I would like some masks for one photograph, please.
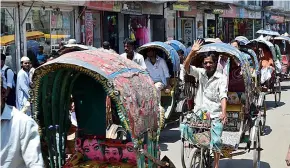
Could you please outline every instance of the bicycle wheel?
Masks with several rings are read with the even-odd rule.
[[[280,77],[277,77],[274,84],[274,88],[275,100],[276,107],[278,107],[280,105],[281,95],[281,84],[279,78]]]
[[[260,128],[258,128],[256,134],[257,132],[257,138],[255,142],[254,143],[253,159],[253,168],[260,168],[260,162],[261,152],[261,148],[260,133]]]
[[[265,102],[266,98],[264,98],[263,105],[261,108],[263,109],[261,109],[262,113],[261,111],[262,115],[261,113],[261,122],[262,124],[260,128],[261,128],[260,133],[262,135],[264,135],[265,128],[266,122],[266,110],[267,112],[266,100]]]
[[[191,160],[190,161],[189,168],[199,168],[201,163],[201,150],[197,148],[194,148],[191,152],[190,156]]]
[[[183,168],[187,168],[186,166],[190,158],[191,151],[194,149],[195,149],[193,145],[194,144],[192,144],[188,141],[187,141],[183,138],[182,137],[181,144],[181,160]]]

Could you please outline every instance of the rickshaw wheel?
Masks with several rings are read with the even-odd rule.
[[[199,168],[201,163],[200,164],[201,160],[201,155],[200,151],[201,153],[200,149],[196,148],[195,148],[191,151],[190,158],[191,158],[189,168]]]
[[[275,101],[276,107],[278,107],[280,103],[281,97],[281,85],[279,77],[277,77],[275,81],[274,87]]]
[[[253,159],[253,168],[260,168],[260,164],[261,150],[261,145],[260,136],[261,132],[260,134],[260,129],[257,129],[257,138],[255,142],[254,143]],[[259,127],[261,127],[260,125]]]
[[[260,128],[261,128],[260,134],[261,136],[264,135],[265,128],[266,122],[266,114],[267,108],[265,99],[264,97],[263,104],[262,108],[264,108],[262,110],[264,111],[262,115],[261,116],[261,122],[262,124]]]
[[[191,151],[197,148],[194,148],[193,144],[189,143],[189,141],[186,141],[183,137],[181,140],[181,158],[182,166],[183,168],[187,168],[186,163],[188,163],[187,160],[190,159],[190,154],[193,152]]]

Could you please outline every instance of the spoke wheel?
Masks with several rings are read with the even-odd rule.
[[[264,135],[265,128],[266,122],[266,115],[267,107],[265,98],[264,97],[263,105],[260,110],[261,110],[261,114],[262,112],[261,117],[261,126],[260,129],[261,127],[260,134],[260,135]]]
[[[191,152],[190,157],[191,159],[190,163],[189,168],[200,168],[201,160],[201,150],[197,148],[194,148]]]
[[[253,168],[260,168],[260,164],[261,152],[261,148],[260,133],[260,129],[261,128],[257,129],[257,138],[255,142],[254,143],[253,159]]]
[[[276,106],[277,108],[280,104],[281,96],[281,85],[279,77],[277,77],[275,82],[274,87],[275,101]]]
[[[187,168],[186,166],[190,158],[190,155],[193,150],[194,149],[195,149],[191,143],[188,143],[190,142],[183,139],[185,138],[182,138],[181,143],[181,158],[182,166],[183,168]]]

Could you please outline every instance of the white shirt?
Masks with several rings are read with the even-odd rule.
[[[134,55],[132,61],[133,61],[145,69],[146,69],[146,65],[144,59],[144,57],[140,54],[136,52],[134,52]],[[126,58],[127,58],[127,53],[124,53],[120,55],[121,57]]]
[[[3,86],[6,90],[7,88],[7,86],[11,88],[15,87],[14,77],[14,73],[11,69],[7,70],[7,78],[6,80],[5,74],[5,70],[10,67],[6,66],[8,65],[4,65],[1,70],[2,75],[3,79]]]
[[[219,117],[222,112],[221,109],[221,101],[223,98],[227,98],[228,87],[227,82],[227,77],[223,74],[222,74],[218,71],[216,71],[214,75],[209,79],[204,68],[198,68],[194,66],[190,66],[190,75],[194,76],[199,82],[199,84],[195,101],[196,105],[194,109],[194,113],[200,110],[205,110],[209,112],[210,112],[210,114],[211,118],[215,118]]]
[[[25,167],[34,168],[44,168],[43,160],[41,152],[40,143],[40,137],[38,131],[38,126],[34,120],[25,114],[20,112],[15,108],[11,106],[5,105],[3,112],[1,116],[1,168],[27,168]]]
[[[168,68],[166,63],[164,59],[158,56],[157,55],[156,61],[157,62],[153,65],[148,57],[147,58],[145,61],[146,66],[150,76],[154,82],[154,83],[158,82],[162,82],[166,87],[167,85],[167,78],[171,77],[170,76]]]
[[[27,72],[22,69],[18,72],[17,78],[16,93],[16,108],[19,110],[21,110],[26,103],[30,97],[29,92],[30,88],[29,83],[30,85],[29,72]],[[26,113],[29,115],[29,112]]]

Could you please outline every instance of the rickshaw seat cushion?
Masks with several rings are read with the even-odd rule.
[[[227,104],[227,106],[226,111],[229,112],[241,112],[242,110],[242,104]]]
[[[233,105],[244,104],[246,99],[245,98],[245,93],[243,92],[228,92],[228,99],[227,101],[229,105]]]

